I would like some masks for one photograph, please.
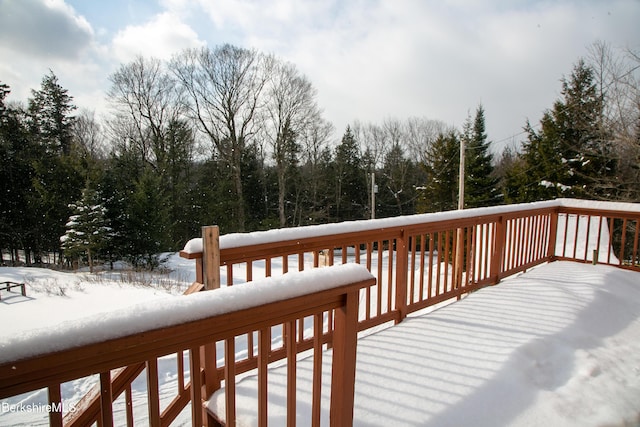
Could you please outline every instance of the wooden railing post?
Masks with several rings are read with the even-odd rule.
[[[550,214],[549,235],[547,251],[547,254],[546,254],[548,261],[553,261],[556,257],[555,251],[556,251],[557,234],[558,232],[557,228],[558,224],[558,216],[559,212],[558,209],[554,209]]]
[[[210,290],[220,288],[220,260],[219,237],[219,230],[218,226],[206,226],[202,228],[203,250],[203,267],[204,275],[203,279],[205,290]]]
[[[202,228],[203,250],[203,282],[205,290],[212,290],[220,288],[220,260],[219,237],[219,230],[218,226],[206,226]],[[205,399],[213,393],[216,389],[220,388],[220,380],[218,377],[216,366],[217,355],[215,343],[210,343],[201,347],[200,352],[199,363],[200,369],[204,370],[204,382],[200,385]],[[192,387],[196,385],[193,381]]]
[[[502,267],[502,263],[505,247],[506,232],[505,231],[505,220],[503,216],[500,216],[495,223],[495,235],[494,237],[495,241],[491,255],[490,266],[490,283],[496,285],[500,280],[500,276]]]
[[[460,227],[456,229],[456,242],[454,248],[455,257],[454,258],[454,270],[453,281],[454,289],[459,289],[462,285],[463,264],[464,260],[464,228]]]
[[[400,236],[396,241],[396,250],[397,254],[396,259],[396,299],[395,304],[397,313],[396,322],[397,323],[401,322],[406,316],[407,312],[407,299],[408,277],[408,250],[409,246],[407,233],[406,229],[402,229]]]
[[[352,291],[345,295],[346,300],[343,306],[335,310],[335,326],[333,344],[332,377],[331,382],[330,427],[347,427],[352,426],[353,422],[354,395],[355,389],[356,361],[357,332],[359,291]]]

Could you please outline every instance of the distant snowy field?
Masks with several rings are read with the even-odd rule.
[[[558,262],[539,267],[492,288],[487,288],[425,316],[409,318],[396,327],[374,333],[360,342],[356,396],[356,426],[423,426],[460,425],[491,426],[640,426],[640,274],[608,267]],[[26,298],[15,292],[2,291],[0,306],[0,351],[9,338],[37,328],[49,328],[62,322],[168,297],[178,297],[195,279],[194,263],[170,253],[166,266],[170,272],[162,275],[129,275],[123,272],[83,273],[66,273],[34,268],[0,268],[0,281],[28,282]],[[36,391],[0,401],[0,425],[47,425],[47,413],[16,411],[17,405],[46,404],[46,391]],[[175,394],[175,355],[159,360],[161,396],[167,401]],[[147,425],[146,387],[144,375],[133,384],[134,414],[140,425]],[[63,400],[73,404],[95,384],[94,377],[63,384]],[[116,425],[122,424],[123,406],[120,398],[114,405]],[[175,425],[190,425],[186,410]],[[301,409],[299,425],[305,425],[307,415]],[[270,408],[270,415],[277,417],[278,408]]]

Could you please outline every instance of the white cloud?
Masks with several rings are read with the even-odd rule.
[[[293,63],[307,75],[317,89],[319,105],[341,134],[346,125],[356,120],[378,122],[388,117],[425,116],[459,126],[480,101],[484,104],[489,138],[497,141],[519,132],[528,117],[534,125],[559,95],[561,78],[571,72],[572,66],[595,40],[604,40],[616,47],[640,47],[640,4],[637,0],[583,1],[494,0],[489,2],[401,0],[306,1],[302,0],[159,0],[164,12],[147,16],[142,24],[126,26],[113,21],[114,38],[97,48],[91,25],[61,1],[0,0],[0,56],[13,60],[0,62],[0,78],[12,85],[34,87],[49,69],[62,72],[61,83],[71,82],[70,92],[79,101],[98,96],[100,88],[107,90],[107,77],[121,62],[128,62],[138,54],[164,59],[185,48],[230,43],[274,54]],[[5,11],[10,11],[13,18],[24,15],[51,19],[37,25],[28,19],[22,28],[2,26],[9,20]],[[49,36],[52,28],[59,28],[59,32]]]
[[[629,16],[639,18],[640,4],[627,0],[610,2],[521,2],[517,4],[494,2],[471,5],[466,2],[430,2],[416,1],[346,2],[310,12],[302,9],[294,10],[293,15],[270,13],[277,18],[260,20],[250,13],[247,5],[241,18],[211,9],[226,26],[238,25],[246,30],[246,44],[268,51],[272,51],[297,65],[317,87],[320,103],[340,133],[353,120],[379,121],[387,117],[425,116],[459,126],[479,103],[484,103],[490,140],[501,140],[520,132],[528,118],[534,125],[559,95],[560,79],[571,72],[572,66],[594,41],[602,38],[619,47],[619,39],[640,40],[640,32]],[[287,16],[285,21],[277,20],[278,16]],[[616,29],[611,23],[624,24]],[[280,36],[284,27],[287,37]]]
[[[0,47],[36,57],[44,56],[59,59],[77,59],[84,50],[90,45],[93,35],[92,26],[82,17],[77,15],[71,7],[67,5],[61,0],[24,0],[20,1],[0,0],[1,13],[0,14]]]
[[[140,55],[162,59],[167,59],[177,52],[186,48],[202,46],[206,43],[201,40],[193,29],[186,24],[175,14],[168,12],[164,12],[155,16],[144,25],[136,26],[129,26],[117,33],[112,42],[112,53],[119,62],[129,62],[136,56]]]
[[[22,1],[0,0],[0,57],[5,58],[0,63],[0,79],[11,87],[10,100],[24,102],[30,97],[32,89],[39,89],[42,78],[52,70],[59,78],[61,85],[69,90],[73,97],[72,86],[82,81],[89,82],[93,75],[85,73],[95,64],[90,58],[94,43],[94,33],[91,25],[72,8],[60,0],[26,0]]]

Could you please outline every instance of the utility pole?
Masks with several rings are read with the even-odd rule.
[[[458,227],[457,232],[456,254],[454,283],[456,289],[462,286],[462,266],[464,259],[463,254],[464,248],[463,229],[459,228]],[[464,210],[465,170],[465,136],[463,135],[460,139],[460,150],[459,173],[459,185],[458,206],[458,210]]]
[[[458,205],[458,209],[460,210],[464,209],[465,174],[465,136],[463,135],[460,139],[460,150],[459,173],[459,186]]]
[[[373,171],[371,174],[371,219],[375,219],[375,195],[378,191],[378,187],[375,183],[375,174]]]

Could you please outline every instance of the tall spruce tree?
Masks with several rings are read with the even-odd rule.
[[[395,144],[386,154],[384,160],[381,177],[379,179],[379,190],[376,200],[380,205],[376,213],[376,217],[386,217],[413,213],[415,208],[413,202],[415,199],[415,184],[414,180],[416,173],[416,164],[410,159],[406,157],[400,144]]]
[[[470,116],[465,127],[465,131],[462,137],[466,139],[465,150],[465,207],[474,207],[491,206],[499,204],[501,200],[497,187],[498,179],[494,176],[493,157],[489,150],[490,144],[487,139],[484,110],[483,105],[478,105],[475,116],[472,123]]]
[[[35,174],[33,181],[34,191],[31,198],[31,207],[41,219],[33,224],[35,239],[33,249],[37,263],[42,252],[58,252],[60,248],[59,238],[64,232],[64,225],[70,214],[69,205],[79,198],[83,184],[82,179],[83,174],[79,167],[79,163],[71,151],[72,139],[73,113],[76,108],[72,103],[73,99],[59,83],[56,75],[52,72],[43,78],[40,90],[33,90],[28,103],[29,130],[39,153],[33,163]]]
[[[437,212],[455,209],[458,203],[458,189],[460,141],[455,131],[451,131],[445,134],[440,134],[433,143],[426,148],[423,166],[426,176],[426,183],[420,187],[421,193],[418,202],[417,210],[421,213],[432,212]]]
[[[562,79],[562,99],[556,101],[552,109],[544,114],[540,122],[540,130],[536,131],[529,123],[525,128],[528,135],[525,143],[523,156],[526,162],[528,173],[522,191],[527,201],[550,199],[558,197],[607,197],[607,185],[602,185],[615,171],[615,161],[610,154],[610,141],[602,127],[602,100],[597,91],[592,70],[581,59],[574,68],[570,79]]]
[[[339,221],[361,219],[365,218],[366,204],[367,206],[365,173],[362,167],[358,144],[351,130],[350,126],[347,127],[340,144],[336,147],[335,162],[335,219]]]
[[[5,84],[0,84],[0,162],[1,166],[0,171],[0,248],[9,249],[11,261],[19,261],[18,250],[31,248],[35,238],[33,226],[38,219],[38,215],[30,204],[32,199],[34,172],[33,165],[37,158],[38,154],[29,135],[24,113],[21,109],[5,105],[4,99],[10,92],[9,86]]]

